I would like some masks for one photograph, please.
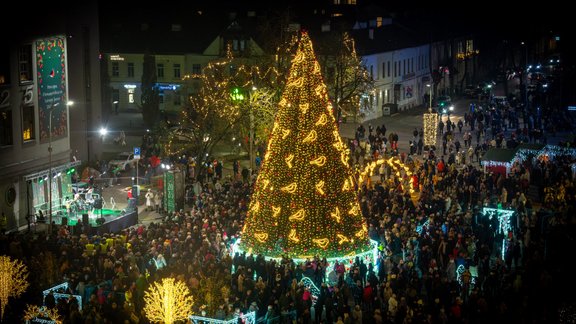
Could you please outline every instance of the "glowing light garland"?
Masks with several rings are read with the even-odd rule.
[[[439,120],[438,114],[430,112],[428,113],[424,113],[423,118],[423,122],[424,144],[426,146],[434,146],[436,145]]]

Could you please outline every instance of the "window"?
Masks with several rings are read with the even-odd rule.
[[[246,44],[245,40],[241,40],[236,39],[232,40],[232,47],[233,51],[244,51],[245,49],[245,44]]]
[[[119,63],[117,62],[113,62],[112,65],[112,76],[114,77],[118,77],[119,75]]]
[[[13,129],[12,128],[12,111],[9,106],[6,109],[0,108],[0,146],[8,146],[13,144],[12,133]]]
[[[201,65],[199,64],[192,64],[192,74],[199,75],[201,74]]]
[[[24,142],[32,140],[35,138],[34,112],[34,105],[22,105],[22,139]]]
[[[128,95],[128,102],[130,103],[134,103],[134,88],[129,88],[131,89],[127,89]]]
[[[174,71],[174,78],[180,78],[181,76],[181,65],[179,64],[175,64],[173,65]]]
[[[382,65],[382,78],[385,78],[386,76],[386,62],[383,62]]]
[[[134,77],[134,63],[127,63],[127,76],[130,77]]]
[[[466,40],[466,52],[468,53],[472,53],[474,50],[474,46],[473,41],[471,38],[470,40]]]
[[[160,78],[164,78],[164,64],[157,64],[157,77]]]
[[[181,98],[179,93],[175,93],[173,97],[174,97],[174,105],[179,105],[177,106],[181,105]]]
[[[391,75],[391,68],[390,61],[388,61],[387,64],[387,77],[390,77]]]
[[[398,64],[397,63],[399,62],[395,61],[394,66],[394,77],[398,76],[397,75],[397,66]]]
[[[28,44],[20,47],[18,55],[19,57],[19,79],[20,83],[29,82],[33,80],[32,75],[32,68],[31,53],[32,49],[30,44]]]
[[[370,76],[372,80],[373,77],[373,65],[370,65]]]
[[[407,70],[406,69],[406,59],[404,59],[403,62],[403,73],[400,74],[402,75],[406,74]]]
[[[164,93],[160,93],[159,96],[159,103],[162,104],[164,103]]]
[[[410,61],[411,69],[410,67],[411,72],[414,72],[414,58],[411,58]]]

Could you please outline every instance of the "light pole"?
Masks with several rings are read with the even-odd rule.
[[[49,115],[49,133],[48,131],[49,139],[49,145],[48,149],[49,155],[49,172],[48,176],[49,204],[49,234],[52,234],[52,113],[54,109],[60,103],[55,103],[48,109]]]
[[[525,110],[527,110],[528,106],[528,90],[527,85],[528,87],[528,81],[527,77],[528,73],[528,52],[527,43],[526,43],[522,41],[521,44],[524,48],[525,53],[525,66],[523,70],[522,69],[522,74],[520,78],[520,86],[521,90],[524,89]],[[526,75],[526,80],[524,83],[524,87],[522,87],[523,80]]]
[[[429,112],[433,111],[432,110],[432,85],[430,84],[426,84],[426,87],[430,88],[429,89]]]

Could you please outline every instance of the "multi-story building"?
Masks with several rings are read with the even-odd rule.
[[[203,68],[216,59],[226,56],[229,47],[235,57],[255,56],[264,55],[263,51],[238,23],[239,20],[255,20],[249,12],[241,17],[235,14],[224,15],[218,12],[208,12],[198,10],[185,19],[174,18],[168,21],[150,19],[151,23],[134,20],[127,20],[122,17],[112,17],[103,28],[106,38],[103,49],[107,76],[103,87],[111,90],[106,104],[111,107],[112,113],[127,111],[139,111],[141,106],[141,95],[144,58],[146,53],[155,57],[157,86],[159,93],[159,108],[163,116],[171,115],[175,116],[181,111],[189,97],[197,92],[200,86],[197,76],[201,75]]]
[[[9,35],[5,40],[8,49],[2,52],[0,63],[0,193],[0,210],[7,220],[6,229],[11,230],[23,226],[40,210],[50,219],[49,211],[57,212],[64,196],[71,194],[70,170],[73,166],[79,169],[80,159],[89,156],[91,134],[100,120],[100,90],[98,50],[98,25],[96,5],[88,3],[76,6],[58,5],[51,9],[51,19],[47,23],[43,12],[30,16],[29,24]],[[74,106],[69,105],[74,100]]]
[[[405,30],[393,24],[372,28],[355,30],[354,37],[357,42],[359,51],[375,82],[374,92],[370,96],[370,108],[365,113],[367,119],[379,117],[383,114],[406,110],[425,103],[425,94],[429,91],[425,84],[430,83],[430,46]]]

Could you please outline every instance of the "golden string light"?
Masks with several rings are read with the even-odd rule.
[[[337,234],[338,240],[338,244],[341,245],[346,242],[350,241],[347,237],[341,234]]]
[[[315,186],[316,190],[322,195],[324,195],[325,194],[324,189],[325,182],[323,181],[318,182]]]
[[[321,238],[317,239],[313,239],[312,241],[320,247],[324,249],[327,247],[330,241],[326,238]]]
[[[317,158],[311,161],[310,160],[310,164],[316,165],[319,166],[324,166],[326,162],[326,158],[325,156],[321,156]]]
[[[279,215],[281,211],[281,207],[272,207],[273,213],[273,217],[275,217],[275,218],[279,216],[277,215]]]
[[[301,209],[289,217],[289,220],[292,221],[300,221],[304,219],[305,217],[305,213],[304,209]]]
[[[340,224],[341,219],[340,212],[338,207],[335,207],[335,210],[332,214],[331,212],[331,217],[335,218],[338,224],[339,222]]]
[[[263,243],[266,242],[267,238],[268,238],[268,234],[266,233],[256,233],[255,236],[258,240],[259,241]]]
[[[292,168],[292,161],[294,157],[294,154],[290,154],[289,156],[285,158],[285,161],[288,167],[288,168]]]
[[[326,114],[322,114],[318,120],[315,124],[317,126],[324,126],[327,122],[327,118]]]
[[[296,230],[297,229],[291,229],[289,236],[289,239],[295,242],[299,242],[301,240],[297,237]]]
[[[165,278],[160,282],[154,282],[146,292],[144,297],[145,305],[143,309],[149,321],[154,322],[161,322],[170,324],[181,321],[186,321],[192,313],[193,299],[188,288],[184,282],[170,278]]]
[[[297,183],[294,182],[286,186],[281,188],[281,190],[290,193],[294,193],[296,191],[297,187]]]
[[[317,132],[314,130],[312,130],[306,137],[302,142],[305,143],[312,142],[316,140],[317,138]]]
[[[423,117],[424,146],[435,146],[436,144],[439,119],[437,113],[430,112],[424,114]]]

